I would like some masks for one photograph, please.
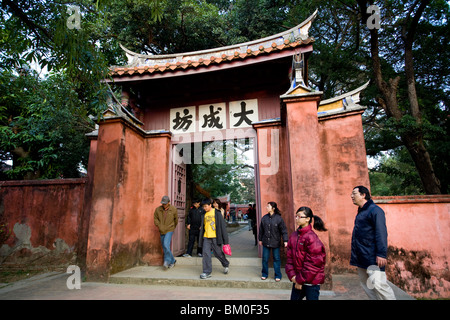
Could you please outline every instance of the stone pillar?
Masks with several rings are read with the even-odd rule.
[[[76,263],[82,270],[86,270],[86,263],[87,247],[89,231],[90,216],[92,193],[94,173],[95,171],[95,162],[97,147],[97,132],[95,132],[87,135],[90,141],[90,145],[89,158],[87,172],[87,180],[85,189],[84,200],[84,204],[81,218],[79,224],[78,231],[79,237],[79,241],[77,244],[77,259]]]
[[[163,253],[160,240],[160,234],[158,229],[154,224],[154,212],[157,207],[161,205],[160,201],[165,194],[171,196],[169,189],[170,182],[169,180],[171,164],[170,154],[171,144],[171,132],[158,132],[146,135],[145,144],[145,158],[143,174],[142,214],[140,234],[140,240],[141,262],[148,265],[163,265]]]
[[[123,132],[123,124],[119,121],[110,121],[108,120],[100,123],[99,127],[92,192],[90,220],[86,261],[86,275],[89,280],[102,281],[107,281],[110,275],[111,263],[111,243],[112,223],[114,211],[114,202],[117,192],[117,183],[119,179],[120,169],[119,163],[122,163],[122,158],[119,151],[124,147],[121,140]]]
[[[260,220],[267,212],[266,206],[268,202],[276,202],[287,228],[289,235],[294,231],[294,224],[293,209],[291,197],[291,185],[289,179],[290,175],[289,158],[289,153],[286,135],[286,128],[282,126],[280,120],[264,121],[252,125],[257,132],[257,148],[258,160],[257,169],[255,173],[259,187],[259,194],[257,198],[260,205],[260,209],[257,213],[258,230]],[[285,260],[285,251],[282,249],[281,254],[282,263],[284,266]],[[263,255],[261,246],[259,249],[259,256]]]
[[[362,185],[370,187],[362,122],[361,116],[365,108],[361,107],[350,110],[344,110],[326,115],[321,115],[319,119],[321,130],[320,139],[323,146],[322,161],[326,170],[324,177],[324,192],[326,199],[327,220],[330,237],[330,257],[333,262],[333,270],[347,270],[353,268],[349,266],[351,246],[351,238],[355,217],[357,213],[357,207],[352,203],[350,195],[355,186]]]
[[[99,122],[99,126],[92,193],[86,263],[87,279],[95,281],[107,281],[110,275],[123,270],[145,262],[150,263],[154,262],[152,257],[160,255],[161,248],[159,236],[153,222],[153,212],[159,204],[161,197],[168,192],[168,184],[170,145],[170,134],[149,134],[119,116]]]
[[[282,96],[282,101],[286,107],[285,112],[287,132],[288,136],[290,171],[291,175],[290,179],[292,191],[292,200],[294,212],[301,206],[306,206],[311,208],[314,214],[320,216],[327,223],[326,200],[326,195],[324,191],[324,180],[325,172],[323,167],[321,153],[322,146],[320,142],[320,131],[317,113],[318,106],[322,93],[302,92],[303,93],[291,94]],[[323,288],[331,288],[331,279],[329,258],[330,254],[329,247],[329,237],[328,232],[320,232],[316,232],[325,246],[327,254],[326,281]]]

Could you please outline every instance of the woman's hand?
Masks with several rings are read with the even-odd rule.
[[[301,284],[297,284],[296,282],[295,287],[295,289],[300,290],[302,290],[302,285]]]
[[[302,289],[302,284],[298,284],[296,281],[296,276],[293,276],[291,279],[291,280],[295,285],[295,289],[300,290]]]

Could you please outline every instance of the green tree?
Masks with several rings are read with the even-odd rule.
[[[88,144],[84,134],[94,129],[94,124],[87,116],[98,115],[105,107],[107,92],[102,80],[107,77],[110,64],[118,60],[114,53],[115,47],[103,38],[101,32],[106,13],[88,1],[77,2],[81,9],[81,29],[69,28],[67,24],[70,17],[67,5],[51,1],[23,1],[19,3],[7,0],[2,0],[0,7],[1,26],[0,33],[0,147],[1,161],[13,160],[13,169],[6,172],[1,178],[18,179],[72,177],[79,176],[78,166],[86,163]],[[28,66],[36,64],[50,72],[46,79],[42,78]]]
[[[145,54],[167,54],[200,50],[224,45],[221,38],[222,30],[223,16],[219,14],[219,8],[208,1],[202,1],[188,0],[184,1],[176,0],[165,0],[159,2],[159,15],[157,20],[152,17],[152,6],[149,6],[149,1],[136,0],[122,1],[110,1],[108,9],[108,17],[109,21],[108,34],[130,50]]]
[[[402,146],[397,149],[382,156],[377,166],[373,169],[368,171],[371,183],[371,191],[372,195],[380,196],[399,195],[422,194],[423,190],[421,184],[420,178],[410,157],[405,147]]]
[[[2,138],[0,142],[0,148],[3,159],[12,158],[14,165],[12,169],[5,172],[2,178],[15,179],[24,179],[74,177],[80,176],[79,166],[87,167],[89,144],[85,136],[86,133],[92,131],[94,123],[87,117],[87,111],[80,102],[76,92],[71,86],[64,73],[52,74],[45,80],[39,79],[32,69],[17,76],[3,73],[0,79],[0,90],[8,94],[0,96],[2,103],[7,109],[8,119],[3,119],[0,131]]]
[[[362,104],[369,108],[364,115],[364,125],[367,153],[374,156],[388,150],[395,155],[404,145],[421,179],[421,192],[430,193],[448,192],[448,152],[450,144],[448,133],[448,113],[449,53],[448,3],[444,1],[332,1],[324,2],[311,0],[300,3],[292,2],[288,15],[289,22],[319,7],[318,15],[309,33],[315,37],[314,52],[309,59],[310,85],[324,93],[324,99],[353,89],[369,79],[373,81],[363,94]],[[369,15],[366,11],[369,4],[376,4],[381,10],[380,17],[381,29],[369,29],[367,23]]]
[[[441,193],[441,184],[435,173],[426,141],[426,131],[430,124],[423,111],[424,107],[417,89],[417,74],[414,66],[421,63],[414,59],[414,54],[418,49],[416,41],[420,28],[430,28],[437,20],[439,25],[447,23],[447,19],[438,18],[440,14],[448,14],[448,4],[441,1],[432,1],[432,7],[429,7],[431,1],[399,2],[392,1],[384,3],[382,9],[384,29],[381,33],[377,28],[370,29],[370,51],[372,62],[372,69],[374,76],[374,81],[380,94],[377,97],[377,101],[383,109],[386,115],[396,127],[396,132],[401,142],[407,149],[414,162],[426,193],[431,194]],[[366,24],[369,17],[367,10],[369,1],[358,1],[362,18],[361,23]],[[385,62],[390,62],[390,69],[386,73],[383,66]],[[448,79],[448,71],[443,75]]]
[[[189,182],[192,183],[191,190],[197,190],[191,195],[195,198],[202,197],[218,197],[230,194],[231,202],[236,203],[251,203],[255,201],[255,182],[254,169],[252,165],[248,164],[248,159],[244,153],[252,148],[250,140],[246,139],[238,140],[230,140],[206,142],[202,143],[202,163],[195,163],[188,166],[188,169],[190,178]],[[192,153],[192,159],[194,159],[194,153]]]
[[[240,0],[121,0],[76,1],[70,2],[81,7],[81,29],[68,29],[66,23],[69,16],[66,4],[50,1],[25,0],[19,3],[9,0],[1,0],[0,54],[2,82],[2,100],[0,107],[0,125],[13,128],[13,122],[25,126],[27,117],[49,107],[36,107],[36,95],[17,91],[8,81],[18,83],[22,67],[34,61],[56,73],[63,72],[68,85],[75,93],[83,114],[97,115],[105,106],[106,90],[101,80],[108,76],[108,65],[125,64],[125,57],[119,46],[119,42],[135,52],[161,54],[199,50],[253,40],[277,33],[295,26],[317,9],[319,13],[309,33],[315,37],[314,52],[309,59],[309,83],[313,88],[324,92],[324,99],[351,90],[370,79],[372,83],[364,93],[361,104],[368,106],[364,119],[367,153],[372,156],[388,150],[399,161],[412,162],[422,180],[422,192],[431,193],[449,191],[448,152],[450,148],[448,114],[449,52],[448,3],[443,0],[411,1],[369,1],[335,0],[326,2],[315,0],[298,1]],[[381,9],[381,29],[367,28],[367,5],[374,3]],[[18,108],[16,103],[29,99],[34,103],[34,113],[26,112],[27,102]],[[406,147],[410,158],[398,155],[403,152],[401,146]],[[11,156],[12,149],[6,150],[2,153]],[[38,84],[36,88],[44,90],[45,86]],[[3,134],[0,140],[11,139]],[[15,95],[22,97],[15,102]],[[51,101],[52,106],[61,104]],[[16,143],[16,147],[27,148]]]

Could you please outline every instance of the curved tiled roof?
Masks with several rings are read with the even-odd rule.
[[[132,52],[121,45],[128,58],[128,66],[118,67],[112,67],[111,76],[125,76],[149,74],[160,72],[167,72],[212,65],[213,64],[220,64],[268,54],[307,45],[314,42],[314,38],[309,36],[308,32],[314,19],[317,14],[317,9],[310,17],[295,27],[281,33],[257,40],[225,47],[184,53],[163,55],[144,55]]]

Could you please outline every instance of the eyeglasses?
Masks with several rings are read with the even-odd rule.
[[[298,219],[305,218],[309,218],[305,216],[297,216],[296,214],[295,218],[300,218]]]

